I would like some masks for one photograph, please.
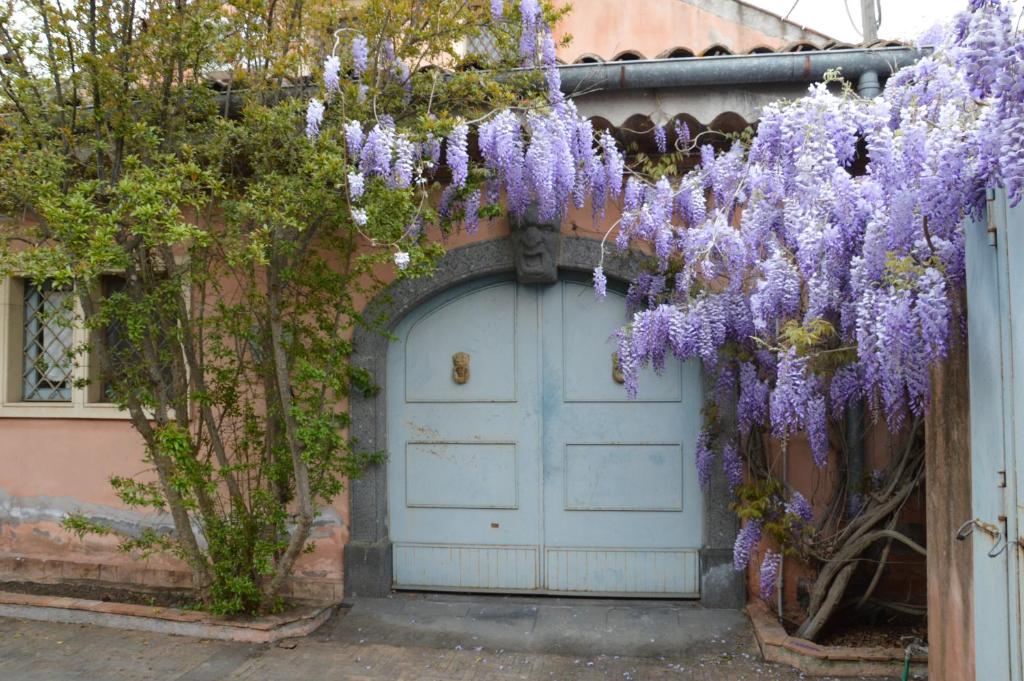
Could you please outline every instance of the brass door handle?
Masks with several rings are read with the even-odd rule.
[[[452,355],[452,378],[455,383],[461,385],[467,383],[470,377],[470,355],[465,352],[457,352]]]

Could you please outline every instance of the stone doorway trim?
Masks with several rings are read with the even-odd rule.
[[[392,589],[392,547],[388,531],[386,464],[371,466],[360,479],[350,481],[350,538],[344,550],[345,599],[386,596]],[[501,238],[453,249],[443,257],[434,276],[399,281],[386,288],[367,307],[368,318],[384,314],[390,331],[406,315],[418,306],[444,291],[470,281],[503,274],[514,276],[515,262],[512,240]],[[737,526],[735,517],[728,507],[730,497],[723,473],[717,471],[704,498],[704,545],[701,551],[701,603],[707,607],[740,608],[745,604],[745,574],[732,569],[732,546]],[[369,398],[354,392],[350,399],[352,432],[361,451],[385,451],[387,447],[386,362],[390,339],[375,331],[357,326],[354,337],[354,364],[367,370],[380,391]],[[562,237],[558,260],[559,271],[589,273],[600,259],[601,242],[581,237]],[[610,281],[627,282],[640,272],[644,256],[631,252],[624,254],[607,245],[603,268]]]

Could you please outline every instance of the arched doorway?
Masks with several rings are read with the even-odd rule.
[[[596,241],[564,237],[557,255],[561,276],[557,284],[530,286],[515,283],[511,243],[498,240],[452,250],[434,278],[399,282],[374,303],[392,320],[397,342],[366,332],[357,335],[357,363],[367,369],[382,389],[376,394],[352,399],[353,430],[364,450],[387,450],[391,459],[351,485],[351,539],[345,550],[346,596],[383,595],[393,588],[481,590],[700,597],[707,606],[738,607],[744,600],[742,576],[730,569],[735,524],[718,475],[706,496],[696,486],[692,447],[699,421],[700,368],[677,366],[637,403],[629,402],[613,374],[611,333],[623,320],[624,302],[618,293],[599,304],[585,278],[600,254]],[[607,254],[603,266],[611,279],[627,280],[636,273],[639,260],[630,255]],[[468,380],[460,384],[453,375],[454,354],[468,354]]]

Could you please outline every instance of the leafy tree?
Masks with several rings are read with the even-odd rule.
[[[374,391],[368,376],[349,362],[353,326],[380,324],[358,308],[383,285],[377,265],[396,259],[399,277],[428,273],[442,249],[421,227],[440,220],[432,201],[447,176],[437,157],[441,141],[459,122],[512,106],[526,110],[537,104],[538,80],[531,72],[502,80],[479,67],[507,70],[521,64],[516,56],[520,33],[516,10],[494,22],[489,10],[463,0],[369,0],[362,2],[155,0],[33,0],[11,3],[0,15],[0,161],[6,168],[0,183],[0,268],[71,291],[94,341],[77,352],[90,352],[101,367],[97,379],[112,400],[129,412],[156,479],[113,478],[113,486],[125,504],[169,513],[175,530],[169,534],[149,530],[122,536],[121,549],[134,552],[170,551],[188,562],[202,600],[215,612],[231,613],[273,609],[299,555],[311,547],[310,532],[319,509],[339,494],[343,483],[380,454],[359,454],[345,434],[349,420],[344,405],[350,390]],[[380,147],[387,177],[359,173],[360,156],[351,154],[342,123],[380,120],[370,135]],[[306,99],[326,77],[330,100],[323,135],[311,135]],[[112,527],[73,514],[64,524],[79,534],[116,532]],[[463,194],[481,182],[474,174]]]

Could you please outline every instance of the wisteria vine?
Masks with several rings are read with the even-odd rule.
[[[699,481],[706,487],[718,459],[733,491],[745,480],[739,444],[758,428],[783,441],[805,433],[817,466],[826,466],[830,456],[829,426],[852,404],[863,402],[894,431],[929,408],[931,367],[944,359],[963,313],[954,302],[965,281],[964,222],[982,210],[986,188],[1003,186],[1014,204],[1024,195],[1024,44],[1005,0],[971,0],[931,55],[891,76],[883,95],[867,100],[839,86],[839,78],[812,86],[800,101],[766,106],[748,145],[737,142],[720,154],[705,144],[697,168],[680,176],[647,177],[631,169],[611,132],[597,132],[561,92],[553,36],[537,0],[491,1],[492,20],[520,19],[519,58],[541,70],[547,93],[545,104],[527,111],[499,109],[476,121],[456,121],[444,138],[413,139],[383,115],[370,124],[346,120],[343,133],[351,159],[348,194],[357,225],[367,219],[359,204],[368,180],[381,177],[391,187],[422,186],[444,163],[451,177],[438,208],[441,217],[459,215],[471,231],[487,205],[502,204],[515,216],[536,205],[541,220],[552,220],[589,203],[597,219],[611,200],[621,202],[615,245],[623,250],[640,241],[652,247],[651,268],[630,285],[631,323],[619,332],[619,360],[629,395],[638,395],[641,367],[663,368],[669,357],[700,361],[713,380],[712,401],[736,403],[733,425],[710,419],[695,445]],[[306,133],[315,143],[340,82],[340,61],[332,54],[324,67],[324,96],[309,101]],[[745,570],[761,537],[762,521],[746,523],[735,543],[734,567]],[[812,521],[811,505],[798,493],[786,492],[785,512],[797,527]],[[350,44],[351,77],[359,80],[367,72],[368,42],[357,35]],[[761,569],[761,593],[774,593],[779,554],[770,552]],[[593,276],[596,296],[605,296],[607,280],[601,262]],[[400,241],[392,245],[400,270],[411,262]],[[685,125],[675,127],[677,142],[695,146]],[[654,131],[659,151],[666,151],[666,130]],[[413,224],[402,239],[422,237]]]

